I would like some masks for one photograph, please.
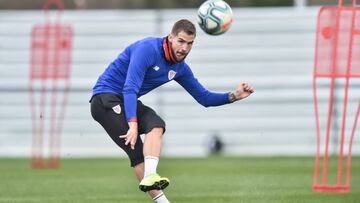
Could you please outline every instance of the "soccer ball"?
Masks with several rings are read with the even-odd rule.
[[[221,0],[208,0],[205,2],[199,7],[197,19],[198,19],[198,23],[202,30],[211,35],[219,35],[225,33],[230,27],[233,20],[233,14],[231,8],[225,1]]]

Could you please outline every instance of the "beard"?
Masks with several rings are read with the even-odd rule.
[[[187,58],[188,53],[186,53],[180,56],[181,57],[179,60],[178,56],[174,50],[174,48],[171,48],[172,54],[176,59],[177,63],[178,62],[185,60],[186,56]],[[183,54],[179,52],[178,52],[178,54]]]

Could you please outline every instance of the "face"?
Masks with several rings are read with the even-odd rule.
[[[177,61],[181,61],[184,60],[190,51],[192,47],[195,37],[195,35],[188,35],[186,32],[182,31],[180,32],[179,32],[177,36],[173,36],[172,33],[169,36],[169,40],[172,44],[172,50]]]

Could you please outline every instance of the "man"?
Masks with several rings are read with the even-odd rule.
[[[217,106],[231,103],[247,97],[254,92],[253,88],[246,83],[241,83],[234,92],[226,93],[216,93],[206,90],[197,80],[194,76],[190,68],[184,60],[192,48],[196,34],[195,26],[188,20],[184,19],[178,21],[174,24],[170,34],[166,37],[162,38],[146,38],[130,45],[113,61],[99,78],[93,89],[93,96],[91,100],[91,112],[94,119],[100,123],[116,144],[126,152],[130,159],[132,168],[134,167],[136,176],[140,182],[139,186],[140,190],[147,192],[157,203],[165,203],[169,202],[162,191],[169,185],[169,179],[158,175],[156,171],[160,155],[163,135],[165,131],[165,122],[149,107],[141,103],[138,98],[156,88],[172,80],[177,82],[194,97],[197,102],[206,107],[211,106]],[[144,144],[139,137],[140,134],[145,134],[144,139]]]

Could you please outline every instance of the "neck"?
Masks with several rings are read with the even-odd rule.
[[[174,55],[173,51],[171,47],[171,43],[168,39],[168,36],[164,39],[163,44],[163,49],[165,57],[166,60],[171,63],[177,63],[180,61],[177,61],[175,56]]]

